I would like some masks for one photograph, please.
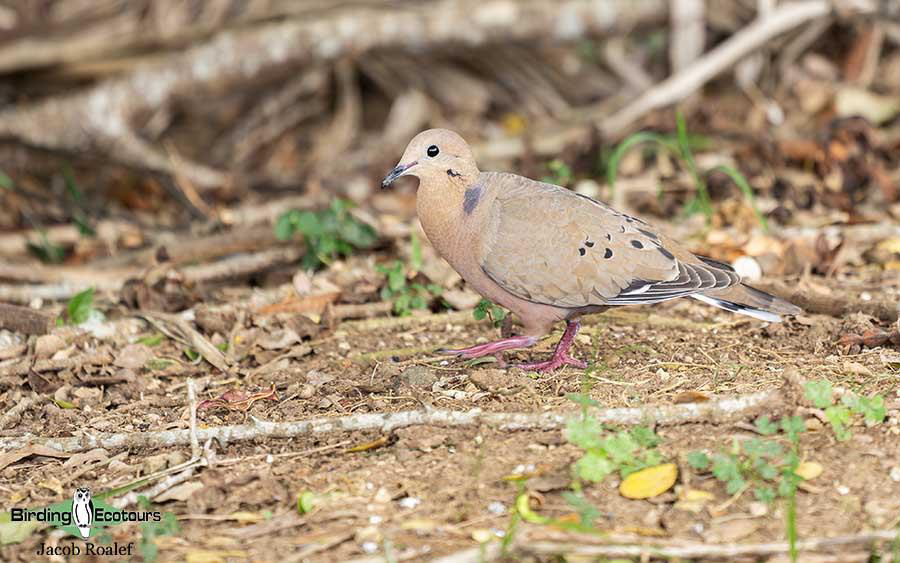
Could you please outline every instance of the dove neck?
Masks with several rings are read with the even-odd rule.
[[[472,181],[421,182],[417,195],[417,212],[424,231],[439,254],[448,260],[459,252],[472,253],[471,245],[476,242],[473,238],[479,231],[486,218],[492,197],[486,183],[481,181],[480,174]]]

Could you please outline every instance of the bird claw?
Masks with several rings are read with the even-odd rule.
[[[534,371],[540,373],[548,373],[567,365],[575,367],[579,369],[587,369],[587,363],[565,355],[551,357],[548,361],[534,362],[519,364],[512,366],[520,368],[526,371]]]

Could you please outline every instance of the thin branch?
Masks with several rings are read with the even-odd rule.
[[[337,417],[327,417],[289,422],[271,422],[252,418],[253,422],[249,424],[197,429],[196,436],[200,441],[216,440],[223,445],[230,442],[276,438],[290,438],[307,435],[368,430],[387,432],[403,427],[426,425],[453,427],[484,425],[502,430],[553,429],[562,428],[573,413],[510,413],[484,412],[480,408],[467,411],[437,410],[405,411],[390,413],[366,413]],[[723,398],[707,402],[675,405],[655,405],[638,408],[599,409],[591,412],[601,423],[616,425],[634,425],[645,424],[672,425],[701,422],[708,423],[723,423],[752,418],[762,413],[773,414],[787,407],[782,390],[777,389],[753,394]],[[19,437],[0,440],[0,449],[11,450],[30,444],[39,444],[64,452],[75,452],[100,447],[110,450],[122,448],[154,448],[190,444],[191,430],[169,430],[153,432],[87,434],[80,437],[59,438]]]
[[[714,49],[699,58],[691,64],[646,92],[610,117],[604,114],[596,116],[605,137],[613,137],[621,133],[630,125],[651,111],[676,102],[692,94],[717,75],[731,68],[740,60],[782,34],[809,22],[829,16],[832,12],[833,4],[830,0],[809,0],[784,3],[771,13],[769,17],[758,19],[733,35]],[[860,0],[851,7],[860,15],[875,13],[875,2]]]
[[[550,541],[534,541],[524,540],[515,545],[514,551],[538,555],[572,554],[587,557],[627,557],[684,558],[733,558],[745,556],[762,556],[788,553],[790,549],[788,542],[780,542],[749,544],[720,544],[682,543],[667,545],[663,543],[656,543],[644,545],[594,545],[586,543]],[[900,529],[866,532],[858,534],[825,538],[815,538],[797,541],[797,551],[818,551],[853,545],[866,545],[880,541],[893,541],[900,537]]]

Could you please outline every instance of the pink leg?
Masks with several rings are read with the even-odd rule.
[[[535,371],[543,373],[553,371],[565,365],[570,365],[582,369],[588,367],[585,362],[572,358],[568,352],[580,327],[580,322],[576,320],[567,321],[566,329],[555,349],[553,355],[550,359],[545,361],[520,364],[516,366],[528,371]]]
[[[516,336],[488,343],[461,349],[441,349],[436,352],[442,354],[453,355],[469,359],[476,358],[488,355],[498,355],[498,360],[501,352],[512,349],[532,347],[537,341],[537,337],[529,336]]]

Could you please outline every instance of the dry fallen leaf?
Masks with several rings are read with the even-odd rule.
[[[711,493],[706,491],[695,489],[685,489],[679,494],[679,498],[674,505],[675,508],[694,513],[698,513],[702,511],[706,503],[715,499],[715,496]]]
[[[846,87],[839,90],[836,95],[834,104],[836,113],[840,117],[860,116],[876,125],[889,121],[900,112],[900,98],[893,96],[883,96],[860,88]]]
[[[710,396],[701,392],[695,391],[684,391],[675,396],[673,400],[673,404],[695,403],[706,402],[710,400]]]
[[[349,453],[360,452],[369,450],[377,448],[386,445],[389,441],[389,436],[382,436],[375,440],[352,447],[345,450]]]
[[[822,465],[816,462],[801,462],[795,471],[795,473],[808,481],[820,476],[824,469]]]
[[[238,411],[245,412],[250,409],[253,403],[259,400],[268,400],[277,401],[278,399],[274,382],[269,390],[251,393],[238,389],[232,389],[224,393],[218,398],[205,400],[198,404],[197,410],[219,407],[234,411]]]
[[[52,449],[44,446],[36,445],[30,445],[20,449],[0,455],[0,471],[9,465],[27,457],[34,455],[61,458],[69,458],[71,454]]]
[[[152,501],[159,503],[172,500],[181,501],[185,501],[197,491],[203,488],[204,486],[200,481],[191,481],[176,486],[156,496]]]
[[[652,467],[633,473],[624,479],[619,488],[621,496],[632,499],[641,499],[650,498],[662,494],[674,485],[677,475],[677,469],[675,463],[668,463]]]

